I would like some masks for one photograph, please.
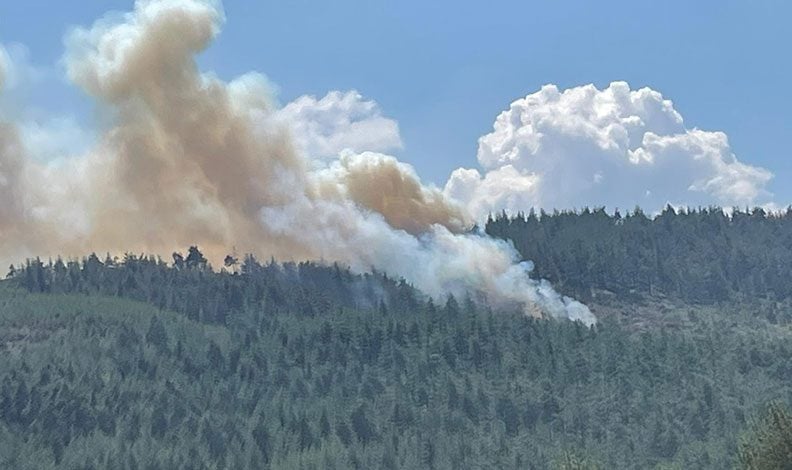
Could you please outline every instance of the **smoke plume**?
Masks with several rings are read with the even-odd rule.
[[[91,28],[74,30],[68,37],[65,63],[69,79],[96,100],[108,118],[94,147],[84,155],[47,164],[35,158],[19,137],[18,124],[0,122],[0,259],[17,261],[24,256],[134,251],[164,254],[196,242],[216,261],[233,248],[265,257],[338,261],[362,272],[374,268],[401,275],[432,296],[475,292],[494,302],[521,304],[528,313],[571,318],[591,325],[596,320],[584,305],[556,293],[547,282],[531,280],[512,246],[465,230],[473,224],[466,211],[434,187],[423,184],[411,167],[387,155],[350,149],[331,161],[307,154],[311,146],[293,138],[293,130],[283,112],[296,112],[294,107],[277,110],[266,78],[253,72],[228,82],[200,72],[194,59],[217,35],[224,19],[222,10],[213,3],[197,0],[141,0],[120,21],[98,20]],[[339,143],[331,138],[320,141],[328,148],[338,150]],[[387,127],[389,120],[371,121]],[[0,63],[0,78],[7,66]]]

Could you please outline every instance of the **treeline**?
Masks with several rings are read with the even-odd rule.
[[[106,256],[104,260],[93,254],[81,260],[51,260],[29,259],[22,266],[10,266],[8,278],[32,293],[75,293],[123,297],[148,303],[162,309],[184,313],[192,320],[223,325],[242,310],[265,310],[272,313],[283,311],[309,316],[339,308],[379,308],[414,309],[421,294],[403,280],[395,280],[382,273],[356,274],[336,264],[328,266],[311,262],[262,263],[250,254],[240,262],[229,255],[221,271],[215,272],[199,249],[193,245],[185,255],[174,253],[170,264],[155,256],[127,254],[121,259]]]
[[[384,275],[358,276],[336,266],[263,264],[251,259],[224,272],[211,271],[196,251],[169,264],[145,256],[101,261],[93,256],[79,262],[28,262],[0,290],[0,468],[160,469],[201,468],[437,468],[728,468],[737,462],[738,436],[755,409],[771,400],[792,401],[792,344],[784,331],[750,312],[683,308],[666,314],[685,322],[675,331],[651,329],[637,335],[607,319],[591,330],[577,323],[536,320],[517,313],[493,312],[464,299],[431,300],[419,296],[415,290]],[[219,317],[218,303],[231,305]]]
[[[553,281],[559,288],[584,300],[592,300],[598,291],[608,291],[624,298],[659,294],[677,297],[689,302],[709,303],[746,298],[788,299],[792,297],[792,222],[792,211],[773,213],[758,209],[744,211],[736,209],[728,216],[719,208],[676,210],[669,206],[655,217],[649,217],[639,209],[621,216],[618,211],[610,215],[603,209],[546,213],[521,213],[511,217],[503,214],[488,219],[485,231],[492,236],[510,240],[523,257],[535,263],[536,275]]]

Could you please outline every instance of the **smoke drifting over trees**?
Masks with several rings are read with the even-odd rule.
[[[432,296],[474,290],[494,302],[523,303],[528,311],[595,322],[586,306],[557,294],[547,283],[529,279],[514,250],[505,242],[463,232],[472,222],[465,211],[436,188],[424,185],[410,167],[384,155],[360,154],[321,164],[296,149],[289,129],[275,107],[265,77],[250,73],[227,83],[198,70],[194,56],[207,47],[218,33],[225,17],[217,4],[195,0],[137,1],[134,10],[119,20],[101,19],[90,28],[71,31],[64,60],[69,79],[97,101],[110,117],[95,146],[84,155],[48,164],[39,163],[21,139],[13,120],[0,126],[0,232],[0,259],[17,261],[26,256],[132,251],[168,253],[178,246],[197,243],[218,263],[231,247],[268,258],[337,260],[361,272],[376,267],[404,277]]]

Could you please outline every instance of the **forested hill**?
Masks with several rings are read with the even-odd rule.
[[[72,293],[123,297],[148,303],[162,309],[183,313],[191,319],[207,323],[224,324],[233,321],[245,310],[260,309],[273,313],[282,312],[310,316],[342,308],[393,308],[397,310],[411,310],[417,307],[421,293],[403,280],[395,280],[382,273],[357,274],[335,264],[327,265],[309,262],[293,263],[260,262],[252,256],[246,256],[242,262],[228,255],[225,265],[219,272],[214,270],[197,247],[191,247],[185,256],[174,252],[172,264],[158,257],[127,254],[121,259],[107,257],[103,260],[93,254],[81,260],[49,260],[31,259],[21,266],[11,266],[8,278],[13,284],[35,293]]]
[[[788,303],[780,321],[769,322],[764,308],[778,309],[772,301],[711,307],[668,304],[662,312],[672,328],[629,329],[608,315],[592,329],[569,321],[536,320],[516,312],[496,312],[466,299],[429,300],[412,287],[381,274],[357,275],[333,265],[263,263],[249,257],[239,265],[229,258],[226,272],[212,271],[196,247],[168,264],[156,258],[128,256],[120,261],[89,256],[81,261],[32,261],[11,271],[11,279],[0,283],[0,468],[29,469],[241,469],[502,468],[506,469],[729,468],[738,462],[739,439],[750,418],[770,401],[792,402],[792,348]],[[776,445],[790,421],[782,405],[748,447],[745,468],[784,468],[749,464],[767,457],[785,462]],[[633,315],[632,306],[625,305],[623,315]]]
[[[751,298],[788,299],[792,296],[792,211],[769,213],[761,209],[746,211],[735,209],[729,217],[719,208],[677,211],[670,207],[654,217],[649,217],[639,209],[622,216],[617,212],[612,215],[601,209],[566,212],[520,214],[510,217],[504,214],[488,219],[485,232],[493,236],[511,240],[523,257],[534,262],[537,276],[548,279],[565,292],[587,301],[593,300],[598,291],[609,291],[625,299],[633,295],[659,294],[677,297],[689,302],[704,303]]]

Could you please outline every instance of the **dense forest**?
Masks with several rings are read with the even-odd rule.
[[[485,229],[488,234],[511,241],[524,258],[534,261],[537,276],[548,279],[565,291],[585,300],[592,300],[600,293],[636,298],[646,295],[666,295],[697,303],[713,303],[722,301],[761,298],[781,300],[792,296],[792,209],[782,212],[767,212],[760,208],[752,210],[733,209],[728,215],[719,207],[677,210],[669,206],[657,216],[649,217],[639,208],[623,216],[617,211],[610,215],[603,208],[549,213],[521,213],[512,217],[502,214],[488,220]]]
[[[650,288],[623,275],[614,286],[586,271],[574,282],[562,276],[562,241],[581,247],[568,224],[570,219],[601,248],[609,236],[625,245],[614,252],[629,252],[662,228],[661,223],[634,215],[620,219],[597,212],[491,221],[487,230],[510,229],[522,251],[540,237],[554,268],[543,267],[544,258],[536,257],[538,273],[556,272],[556,280],[571,288],[588,282],[617,294],[630,288],[633,297],[600,296],[590,305],[601,320],[593,329],[574,322],[533,319],[515,311],[494,311],[469,299],[429,299],[413,286],[382,273],[356,274],[338,265],[261,263],[251,256],[240,262],[230,256],[221,270],[213,270],[196,247],[166,263],[159,258],[129,255],[121,259],[90,256],[82,260],[30,261],[11,270],[0,287],[0,467],[20,469],[346,468],[538,468],[767,468],[768,458],[784,462],[790,418],[784,404],[792,401],[792,303],[769,288],[749,300],[692,305],[687,294],[669,288],[656,265],[646,275],[666,297],[639,296]],[[755,222],[726,221],[721,229],[736,253],[754,251],[737,243],[750,233],[781,232],[782,221],[763,216]],[[681,223],[715,215],[679,215],[675,239],[690,237],[693,245],[713,242]],[[627,268],[626,256],[613,256],[600,262],[610,274]],[[596,258],[594,249],[571,251]],[[747,280],[762,276],[747,269]]]

